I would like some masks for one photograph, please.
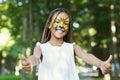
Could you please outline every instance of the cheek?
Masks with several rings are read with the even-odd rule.
[[[65,32],[65,35],[67,35],[68,31],[67,29]]]
[[[55,26],[53,24],[50,28],[51,31],[55,30]]]
[[[69,28],[69,27],[70,26],[66,25],[64,27],[67,32]]]

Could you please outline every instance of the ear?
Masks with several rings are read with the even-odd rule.
[[[51,27],[52,26],[47,27],[50,29]]]
[[[52,26],[52,23],[50,23],[50,25],[48,27],[50,30]]]
[[[51,28],[51,24],[52,26],[51,22],[48,27],[50,30]]]

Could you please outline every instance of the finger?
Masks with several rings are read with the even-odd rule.
[[[28,65],[28,59],[23,55],[21,55],[22,60],[21,63],[23,65]]]
[[[103,75],[104,73],[104,75],[110,72],[108,71],[104,71]]]
[[[31,69],[31,66],[22,66],[23,69],[27,70]]]
[[[22,59],[23,60],[27,61],[28,60],[23,54],[21,55]]]
[[[106,69],[111,69],[112,67],[110,63],[107,63],[104,65]]]
[[[22,69],[25,70],[27,72],[31,72],[33,70],[29,69]]]
[[[30,68],[32,67],[29,66],[22,66],[23,69]]]
[[[103,74],[106,74],[110,72],[110,70],[105,70]]]
[[[105,66],[104,71],[111,71],[111,68],[110,67],[106,67]]]
[[[25,67],[27,66],[23,66],[22,69],[28,72],[32,71],[31,67],[29,66]]]
[[[29,64],[25,61],[23,61],[21,62],[22,66],[27,66]]]
[[[109,70],[106,70],[102,71],[103,74],[105,74],[109,73]]]
[[[104,72],[106,68],[105,66],[102,66],[102,71]]]
[[[105,74],[110,72],[111,70],[111,68],[105,65],[102,67],[102,73]]]
[[[107,62],[111,62],[112,58],[112,56],[111,54],[107,60]]]
[[[29,67],[23,67],[22,70],[23,68],[26,72],[27,69],[27,71],[32,69]]]
[[[103,74],[105,74],[107,70],[107,67],[104,63],[101,67],[101,70]]]

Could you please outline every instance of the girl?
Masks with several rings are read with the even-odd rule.
[[[53,10],[50,15],[47,21],[43,34],[41,43],[39,42],[37,42],[35,49],[34,47],[34,52],[32,56],[29,57],[31,58],[27,58],[23,56],[22,61],[22,66],[25,71],[32,71],[32,66],[39,64],[39,71],[38,80],[79,80],[78,74],[77,73],[75,67],[74,55],[75,55],[82,59],[86,62],[92,65],[96,66],[100,68],[103,74],[104,74],[108,73],[111,69],[111,65],[110,62],[112,59],[112,57],[111,54],[107,61],[103,61],[97,58],[91,54],[87,54],[84,52],[83,51],[81,47],[73,43],[72,42],[72,27],[71,16],[68,10],[67,10],[63,8],[58,8],[54,10]],[[41,64],[40,62],[41,60]]]

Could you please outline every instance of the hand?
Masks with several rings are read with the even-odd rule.
[[[100,68],[103,74],[105,74],[109,73],[110,70],[111,72],[111,67],[112,69],[111,63],[110,63],[112,59],[112,55],[110,55],[108,59],[101,64]]]
[[[30,72],[32,71],[32,64],[30,60],[23,55],[22,56],[22,63],[21,61],[22,67],[25,71]]]

